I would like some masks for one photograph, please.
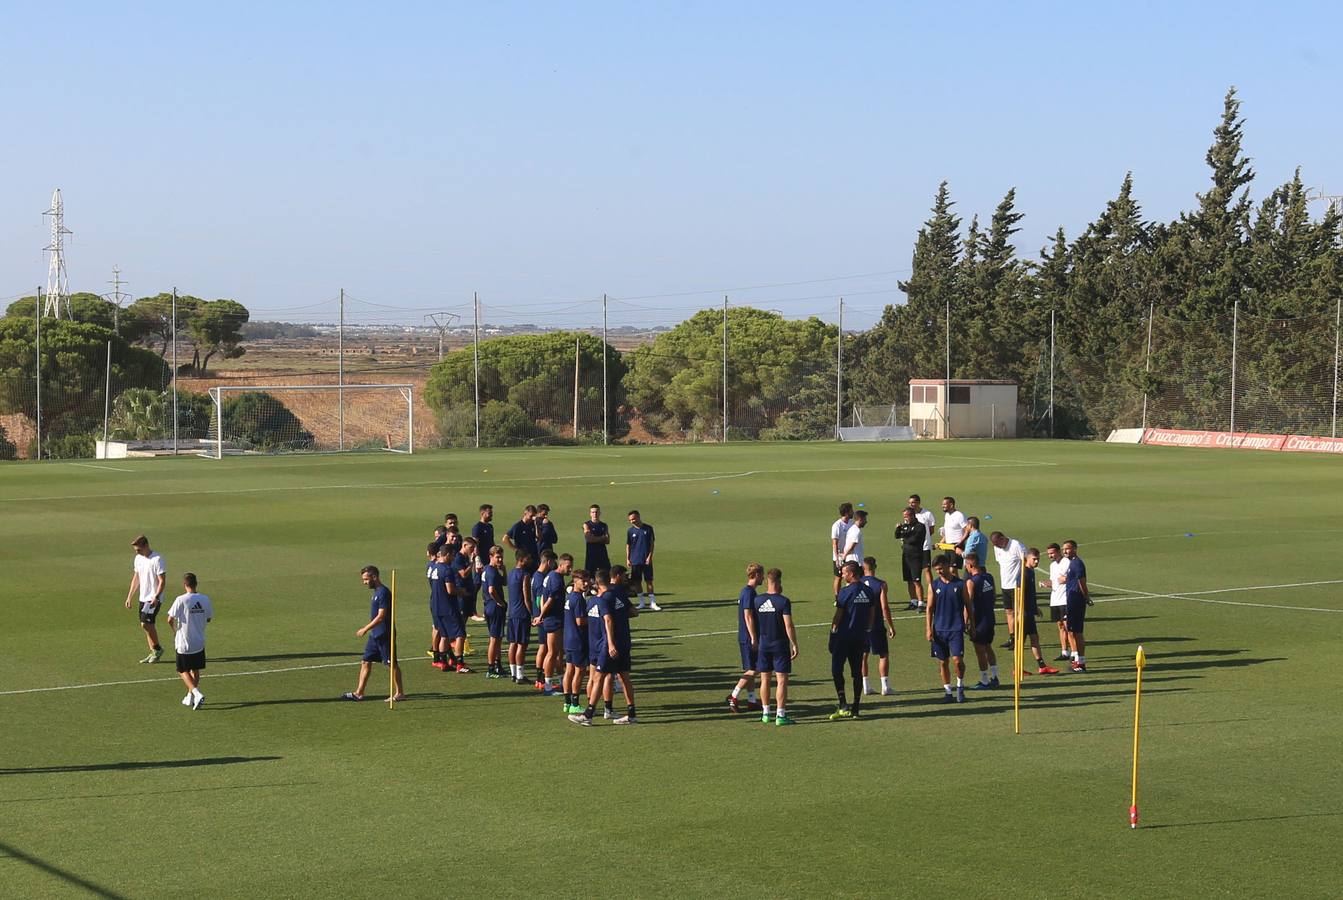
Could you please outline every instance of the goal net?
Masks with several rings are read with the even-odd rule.
[[[208,435],[202,443],[202,455],[214,458],[235,454],[263,454],[376,450],[413,453],[413,384],[350,384],[344,385],[231,385],[212,387],[208,392],[212,406]]]

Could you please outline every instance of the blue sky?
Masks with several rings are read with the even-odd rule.
[[[0,122],[0,298],[29,292],[46,278],[44,209],[57,185],[66,199],[71,288],[104,291],[116,263],[136,294],[168,289],[241,300],[260,318],[331,321],[339,288],[351,292],[351,320],[418,320],[424,311],[464,308],[476,289],[492,321],[599,321],[601,293],[615,296],[612,323],[663,324],[731,294],[732,301],[833,319],[837,295],[847,295],[849,324],[864,325],[902,296],[896,289],[939,180],[948,180],[962,216],[987,215],[1011,186],[1025,218],[1017,248],[1032,256],[1060,224],[1072,235],[1101,209],[1130,169],[1147,217],[1169,219],[1190,206],[1208,178],[1203,158],[1228,85],[1239,87],[1260,195],[1302,167],[1306,182],[1343,194],[1336,39],[1343,13],[1326,3],[927,4],[661,3],[319,4],[6,4],[0,8]]]

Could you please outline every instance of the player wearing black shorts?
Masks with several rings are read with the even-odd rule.
[[[927,567],[925,545],[927,534],[927,527],[916,518],[916,511],[911,507],[906,507],[902,513],[902,522],[895,528],[895,538],[901,542],[902,564],[902,578],[907,586],[909,601],[907,610],[918,610],[924,601],[922,583],[923,571]]]
[[[1022,575],[1023,581],[1023,637],[1029,639],[1032,653],[1037,666],[1037,674],[1044,675],[1058,674],[1058,669],[1049,666],[1043,659],[1037,625],[1038,610],[1036,572],[1040,558],[1040,551],[1036,548],[1030,548],[1026,553]],[[1023,668],[1023,674],[1029,674]]]
[[[967,574],[965,581],[967,596],[973,612],[971,638],[980,670],[979,682],[971,689],[980,690],[998,687],[1000,683],[995,653],[992,644],[995,628],[996,596],[997,592],[994,578],[983,566],[978,554],[970,551],[963,556]]]

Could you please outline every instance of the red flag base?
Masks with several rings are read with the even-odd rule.
[[[1137,805],[1130,807],[1129,813],[1130,817],[1130,824],[1131,828],[1136,829],[1138,825],[1138,821],[1139,815]]]

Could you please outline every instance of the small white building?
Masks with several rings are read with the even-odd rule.
[[[966,379],[910,379],[910,425],[919,438],[1016,438],[1018,385],[1015,381]]]

